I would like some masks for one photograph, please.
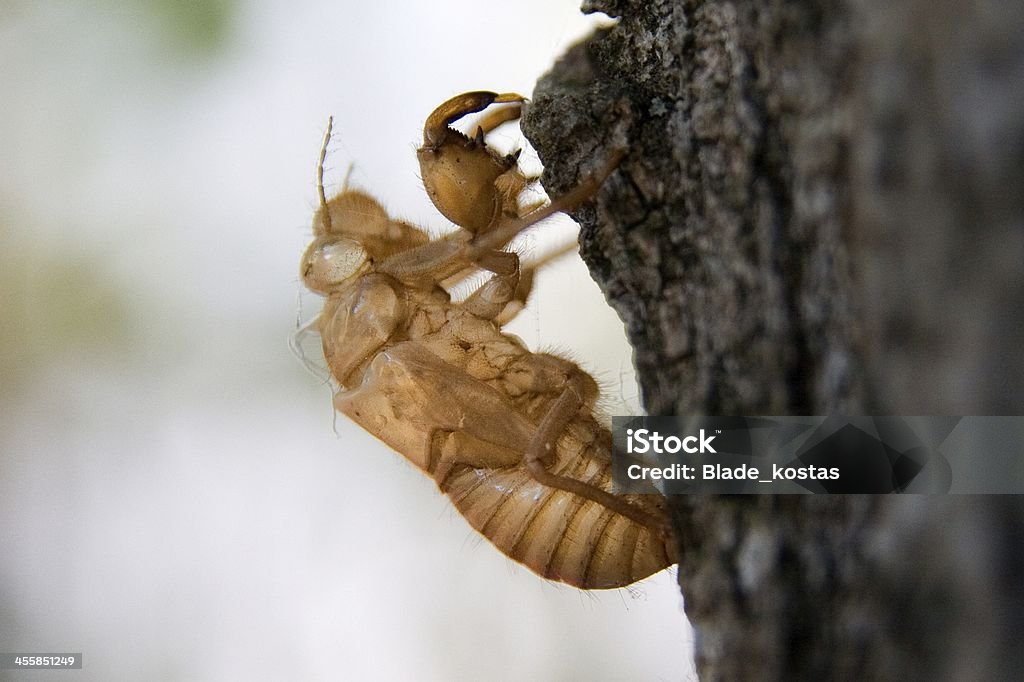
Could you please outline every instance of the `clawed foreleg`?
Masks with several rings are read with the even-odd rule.
[[[614,153],[604,168],[561,197],[555,198],[551,203],[524,216],[499,223],[494,227],[467,240],[464,233],[457,233],[455,237],[428,243],[388,257],[381,262],[379,270],[413,286],[433,286],[461,272],[472,265],[488,268],[487,257],[501,249],[517,235],[537,223],[556,213],[570,211],[595,194],[601,185],[618,165],[625,153],[621,150]]]
[[[427,119],[424,126],[424,147],[437,149],[455,132],[448,126],[455,121],[467,115],[484,109],[493,103],[519,103],[526,101],[524,97],[515,93],[498,93],[483,91],[478,91],[461,94],[448,100],[437,107]],[[495,112],[493,122],[488,122],[488,116],[480,124],[486,123],[491,127],[483,131],[485,133],[504,122],[519,117],[520,106],[510,108],[515,115],[505,119],[501,119],[502,114]]]

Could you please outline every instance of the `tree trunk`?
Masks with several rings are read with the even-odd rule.
[[[1024,393],[1024,4],[996,0],[966,3],[953,0],[745,1],[594,0],[583,8],[619,17],[619,23],[570,51],[538,84],[522,127],[545,163],[544,186],[556,196],[602,165],[613,149],[626,148],[629,154],[595,200],[579,210],[582,256],[628,329],[646,410],[651,414],[1019,414]],[[1024,675],[1024,505],[1019,497],[679,496],[670,500],[683,555],[679,579],[697,635],[698,666],[703,679],[1000,679]]]

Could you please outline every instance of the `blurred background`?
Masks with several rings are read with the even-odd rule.
[[[9,2],[0,7],[0,565],[0,652],[83,652],[85,664],[75,679],[223,680],[228,679],[510,679],[689,680],[689,635],[673,573],[665,572],[628,590],[593,594],[546,582],[503,557],[470,529],[424,475],[331,410],[331,389],[303,370],[285,343],[297,320],[316,315],[319,299],[300,295],[297,270],[315,204],[314,167],[327,117],[335,116],[327,179],[335,189],[352,163],[351,184],[377,195],[392,214],[442,233],[447,227],[423,193],[414,156],[424,117],[445,98],[474,88],[531,93],[533,83],[564,49],[607,18],[582,17],[573,2],[528,1],[504,12],[471,2],[176,2],[172,0]],[[544,273],[514,329],[531,347],[567,351],[604,384],[609,414],[638,411],[628,347],[620,325],[575,255]],[[1,672],[2,679],[67,679],[68,672]],[[543,232],[562,242],[573,237],[571,221],[544,223]]]

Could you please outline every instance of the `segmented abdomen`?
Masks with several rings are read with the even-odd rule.
[[[501,551],[543,577],[587,589],[603,589],[621,587],[652,575],[672,564],[665,541],[650,529],[598,503],[567,492],[547,487],[534,480],[523,466],[500,469],[479,469],[457,465],[440,485],[463,516]],[[559,461],[550,468],[552,472],[586,482],[610,491],[610,461],[604,443],[611,439],[597,438],[585,445],[578,442],[560,446]],[[658,496],[634,495],[625,498],[652,514],[663,514]],[[591,420],[589,428],[602,428]]]
[[[388,343],[367,359],[349,357],[356,341],[322,328],[325,354],[336,378],[360,376],[335,395],[335,407],[392,447],[435,479],[466,519],[501,551],[544,577],[587,589],[615,588],[631,584],[671,565],[670,550],[658,529],[639,522],[587,497],[539,484],[526,467],[527,451],[540,423],[558,396],[559,379],[583,372],[570,362],[553,356],[531,353],[489,321],[479,320],[445,304],[436,316],[446,335],[424,323],[428,333],[419,333],[415,339]],[[611,435],[584,406],[564,428],[546,470],[611,493]],[[661,496],[656,495],[626,495],[625,500],[653,521],[664,518]],[[547,393],[531,388],[534,384],[548,388]],[[338,315],[325,317],[329,326]]]

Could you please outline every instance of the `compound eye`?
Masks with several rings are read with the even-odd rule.
[[[302,275],[307,288],[322,293],[328,293],[359,272],[368,259],[367,253],[359,243],[351,239],[334,237],[315,240],[310,246],[303,258]]]

